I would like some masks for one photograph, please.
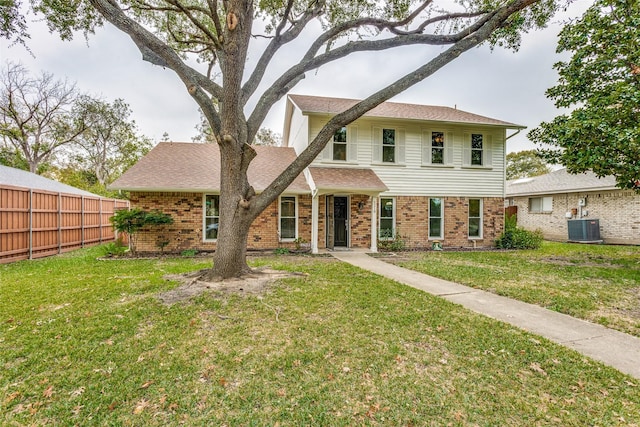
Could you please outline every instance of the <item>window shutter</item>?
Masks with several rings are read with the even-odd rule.
[[[491,167],[492,165],[492,135],[487,135],[485,134],[483,138],[483,166]]]
[[[333,136],[327,143],[321,154],[322,158],[322,160],[327,161],[332,161],[333,159]]]
[[[463,136],[463,166],[469,166],[471,163],[471,137],[469,133],[464,133]]]
[[[373,147],[372,154],[373,158],[372,159],[373,162],[382,162],[382,129],[374,126],[372,133],[372,141]]]
[[[423,130],[422,133],[422,164],[431,164],[431,145],[430,130]]]
[[[405,163],[405,131],[403,130],[397,130],[396,153],[396,163]]]
[[[447,132],[445,137],[444,148],[444,164],[447,165],[452,165],[453,163],[453,151],[454,137],[452,132]]]
[[[355,162],[357,161],[358,153],[358,130],[357,126],[348,126],[347,143],[347,160]]]

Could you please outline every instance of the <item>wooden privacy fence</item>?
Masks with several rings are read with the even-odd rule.
[[[38,258],[58,254],[86,246],[115,240],[116,236],[109,219],[118,209],[128,209],[129,201],[52,192],[48,191],[0,185],[0,263],[7,263],[20,260]]]

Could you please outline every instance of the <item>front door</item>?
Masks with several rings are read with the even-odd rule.
[[[348,197],[341,197],[335,196],[333,199],[333,242],[335,247],[348,247],[348,217],[349,210]]]

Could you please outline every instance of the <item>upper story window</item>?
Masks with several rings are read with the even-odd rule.
[[[217,239],[219,224],[219,195],[206,195],[204,202],[204,233],[203,231],[204,240],[215,240]]]
[[[382,161],[389,163],[396,163],[396,129],[382,129]]]
[[[441,130],[422,130],[422,161],[423,165],[433,165],[437,166],[452,165],[452,155],[453,133]]]
[[[483,134],[471,134],[471,165],[475,165],[479,166],[483,165]]]
[[[336,131],[333,137],[333,161],[347,161],[347,127],[343,127],[337,131]]]
[[[340,128],[334,133],[333,137],[327,144],[323,152],[322,157],[323,162],[357,162],[357,126],[350,125]]]
[[[404,163],[404,130],[390,127],[386,127],[384,128],[373,128],[373,162],[389,164],[394,163],[399,164]]]
[[[491,135],[478,132],[468,133],[464,134],[463,166],[486,167],[491,167],[492,156],[491,151]]]

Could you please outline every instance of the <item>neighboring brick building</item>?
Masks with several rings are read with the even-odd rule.
[[[569,174],[565,168],[551,173],[531,178],[526,178],[507,182],[506,201],[507,206],[517,206],[518,225],[530,230],[541,230],[545,238],[550,240],[565,241],[569,240],[568,229],[568,221],[578,219],[598,219],[600,239],[605,243],[616,244],[640,244],[640,195],[632,190],[623,190],[616,188],[615,177],[598,178],[592,172],[577,175]]]
[[[362,248],[377,251],[379,239],[403,238],[407,248],[430,248],[436,241],[447,247],[491,247],[503,229],[505,150],[508,129],[522,129],[518,125],[469,113],[452,108],[392,103],[384,103],[337,132],[324,151],[280,197],[255,220],[249,234],[248,245],[250,249],[292,248],[301,240],[307,242],[314,253],[321,249]],[[144,158],[112,184],[111,188],[130,191],[132,206],[159,210],[171,214],[175,222],[160,229],[143,231],[138,238],[138,251],[157,251],[163,242],[167,242],[165,250],[174,252],[188,249],[215,250],[218,221],[219,154],[217,145],[188,143],[160,143]],[[331,116],[354,105],[357,100],[291,95],[287,99],[283,147],[256,146],[257,155],[249,169],[249,182],[259,194],[309,143]]]

